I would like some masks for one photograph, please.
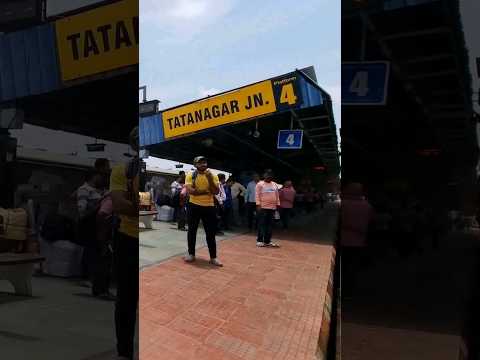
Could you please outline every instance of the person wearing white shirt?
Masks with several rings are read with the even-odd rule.
[[[252,180],[248,183],[245,196],[246,200],[247,208],[247,213],[248,225],[250,232],[254,227],[254,218],[255,220],[255,230],[257,227],[257,222],[255,217],[256,211],[256,184],[260,181],[260,177],[258,174],[254,174]]]
[[[171,195],[172,203],[174,210],[173,222],[178,222],[178,217],[180,210],[180,194],[185,183],[185,172],[181,171],[178,178],[173,182],[172,182],[170,187],[171,189]]]
[[[218,188],[220,189],[219,193],[215,195],[215,199],[216,199],[218,204],[217,207],[217,235],[221,235],[220,236],[224,235],[223,231],[221,231],[221,224],[220,224],[223,214],[224,209],[223,207],[224,202],[226,199],[226,195],[225,190],[223,184]],[[221,175],[220,173],[219,178],[220,180],[222,173]]]
[[[226,199],[226,194],[224,189],[222,185],[219,192],[216,196],[215,194],[215,197],[220,205],[223,205],[223,203]]]

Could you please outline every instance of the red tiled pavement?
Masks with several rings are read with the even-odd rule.
[[[187,359],[204,360],[264,360],[315,359],[333,250],[332,246],[315,242],[281,240],[281,248],[256,248],[253,236],[239,236],[233,239],[219,243],[219,257],[226,265],[222,268],[214,268],[207,264],[207,249],[198,250],[197,263],[185,264],[180,256],[155,266],[145,269],[141,273],[140,306],[140,360]]]

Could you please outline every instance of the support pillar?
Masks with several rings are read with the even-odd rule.
[[[17,139],[10,137],[7,129],[0,129],[0,207],[9,208],[13,207],[14,199],[14,190],[15,192],[13,181],[13,167],[16,157]]]

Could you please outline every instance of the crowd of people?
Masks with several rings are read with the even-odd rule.
[[[97,160],[93,169],[88,172],[85,183],[73,194],[78,206],[77,237],[76,242],[84,248],[83,255],[83,286],[90,287],[94,297],[104,300],[115,301],[115,321],[117,341],[117,351],[120,359],[133,359],[134,353],[134,340],[138,299],[138,274],[139,270],[138,249],[138,221],[140,178],[140,162],[137,154],[130,162],[110,167],[109,161],[105,159]],[[138,155],[138,128],[135,128],[130,135],[130,146]],[[116,280],[116,296],[110,291],[112,275]]]
[[[213,195],[214,206],[216,210],[217,224],[216,231],[217,235],[224,235],[224,231],[229,231],[234,228],[247,227],[249,231],[256,231],[258,227],[258,217],[256,193],[257,184],[265,179],[265,174],[252,173],[244,184],[240,183],[234,175],[227,178],[226,174],[220,173],[218,177],[219,183],[219,193]],[[309,179],[300,182],[297,190],[294,186],[292,180],[287,180],[281,184],[274,182],[280,199],[280,205],[275,208],[273,219],[279,221],[284,229],[288,229],[291,218],[298,214],[305,213],[310,213],[315,210],[318,205],[323,209],[326,198],[313,188]],[[160,192],[151,195],[158,207],[166,205],[174,209],[171,222],[178,224],[178,230],[187,231],[187,210],[190,196],[186,182],[186,171],[180,171],[178,176],[170,185],[170,190],[168,194]]]
[[[248,228],[249,232],[257,231],[257,247],[279,247],[271,241],[273,229],[278,222],[282,229],[289,229],[291,218],[303,212],[310,213],[315,210],[317,204],[323,207],[325,198],[313,188],[310,180],[306,179],[299,183],[299,190],[295,189],[292,180],[287,180],[282,184],[276,183],[273,171],[267,169],[263,174],[253,173],[243,184],[234,176],[228,176],[222,172],[216,175],[208,168],[208,162],[205,157],[199,156],[194,159],[194,170],[187,174],[181,170],[179,176],[170,184],[170,194],[158,193],[155,197],[157,206],[169,205],[174,208],[172,223],[177,223],[178,230],[188,232],[188,256],[184,259],[188,262],[194,261],[195,255],[196,234],[201,219],[206,233],[207,243],[209,250],[211,263],[218,266],[223,266],[217,258],[215,240],[216,236],[223,236],[225,231],[230,231],[236,228]]]
[[[438,203],[417,197],[410,191],[403,189],[389,191],[385,190],[368,196],[362,184],[358,183],[348,183],[342,191],[342,202],[340,216],[339,237],[344,269],[345,289],[353,289],[355,285],[355,273],[361,268],[375,261],[381,261],[386,258],[395,257],[402,259],[407,259],[415,254],[420,255],[427,250],[436,250],[441,246],[442,240],[449,228],[449,220],[447,208]]]

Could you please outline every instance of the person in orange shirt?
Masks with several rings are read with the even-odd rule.
[[[279,208],[280,204],[279,191],[278,185],[273,180],[273,171],[266,171],[264,175],[264,180],[257,183],[256,188],[256,202],[258,218],[258,226],[257,247],[263,247],[267,246],[274,247],[278,247],[278,244],[272,243],[271,240],[273,229],[273,224],[275,211]]]

